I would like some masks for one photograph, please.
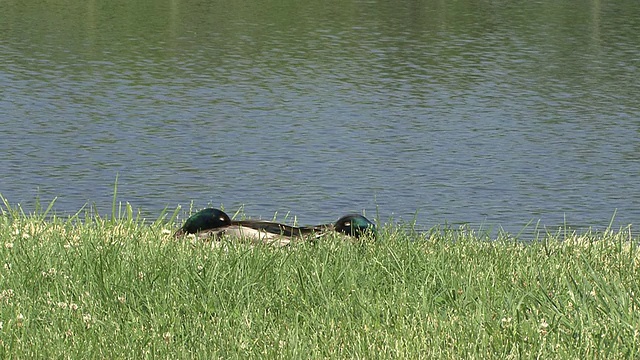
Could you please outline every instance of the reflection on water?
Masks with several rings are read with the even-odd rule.
[[[295,2],[82,2],[70,0],[45,4],[1,3],[0,10],[9,20],[0,24],[0,134],[1,195],[30,207],[38,192],[43,200],[58,196],[55,209],[62,214],[77,211],[86,201],[95,202],[101,211],[108,211],[115,175],[119,174],[119,197],[153,218],[163,207],[221,205],[233,210],[244,204],[247,215],[264,217],[291,212],[302,223],[327,222],[347,212],[365,210],[370,217],[416,220],[424,228],[446,223],[497,226],[516,233],[530,220],[552,227],[564,224],[604,228],[617,208],[617,225],[633,223],[640,214],[637,176],[640,172],[639,132],[638,31],[640,10],[631,5],[590,2],[577,9],[575,3],[550,1],[507,6],[473,2],[325,2],[302,5]]]

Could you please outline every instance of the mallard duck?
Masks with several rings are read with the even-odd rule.
[[[317,232],[321,229],[314,227],[297,227],[275,222],[260,220],[231,220],[227,214],[220,210],[212,208],[207,208],[200,211],[188,218],[179,230],[175,232],[174,237],[178,237],[190,234],[194,234],[199,238],[217,237],[225,235],[242,238],[250,239],[255,242],[268,243],[278,245],[287,245],[294,238],[302,238]]]
[[[340,218],[334,223],[327,224],[308,227],[302,227],[302,229],[312,229],[316,232],[324,230],[324,232],[331,230],[350,236],[357,238],[368,234],[375,236],[377,235],[376,225],[365,217],[359,214],[348,214]]]
[[[260,220],[241,220],[237,221],[231,220],[229,216],[221,210],[213,208],[206,208],[189,217],[179,230],[175,232],[174,237],[179,237],[184,235],[193,234],[200,238],[218,237],[224,235],[250,239],[256,242],[268,243],[278,245],[288,245],[293,238],[306,238],[315,239],[330,231],[334,231],[357,238],[368,233],[376,234],[376,226],[364,216],[357,214],[351,214],[343,216],[334,223],[312,226],[297,227],[275,222]]]
[[[360,238],[361,236],[369,234],[373,236],[377,236],[377,232],[376,225],[369,220],[365,217],[359,214],[349,214],[344,216],[337,220],[334,224],[334,230],[356,238]]]

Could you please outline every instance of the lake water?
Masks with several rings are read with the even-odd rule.
[[[59,0],[51,2],[4,0],[0,4],[0,195],[30,211],[37,195],[45,203],[58,196],[55,207],[57,214],[72,214],[89,201],[101,212],[110,213],[113,184],[118,174],[118,197],[154,220],[163,208],[221,206],[232,212],[243,206],[247,216],[280,219],[288,212],[304,224],[327,222],[354,210],[385,221],[416,221],[419,228],[465,223],[476,229],[499,228],[518,233],[528,222],[553,230],[564,224],[579,228],[605,229],[616,212],[614,227],[639,223],[640,214],[640,6],[637,1],[392,1],[301,1]]]

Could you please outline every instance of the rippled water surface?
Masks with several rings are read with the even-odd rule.
[[[354,211],[387,220],[416,220],[421,229],[441,224],[469,223],[474,228],[500,227],[516,233],[531,221],[553,229],[565,223],[577,227],[605,228],[616,211],[616,227],[640,221],[640,8],[636,1],[550,1],[528,2],[476,1],[205,1],[25,1],[0,2],[0,195],[31,210],[37,194],[46,202],[57,196],[55,210],[60,214],[73,213],[90,201],[102,212],[110,212],[113,184],[118,173],[118,196],[153,219],[164,207],[221,205],[234,211],[243,205],[248,216],[268,218],[290,212],[302,223],[320,223]]]

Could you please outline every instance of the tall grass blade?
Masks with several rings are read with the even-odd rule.
[[[119,174],[117,173],[115,178],[113,194],[112,200],[111,215],[111,220],[112,224],[114,224],[116,220],[116,208],[117,194],[118,180]]]

